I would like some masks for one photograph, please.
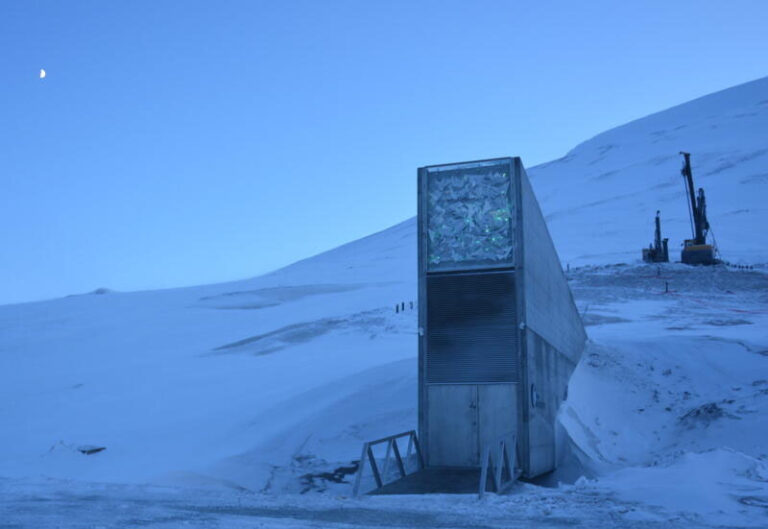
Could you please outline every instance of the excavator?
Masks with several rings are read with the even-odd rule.
[[[681,173],[684,177],[688,193],[693,238],[685,240],[681,254],[681,261],[686,264],[695,265],[715,265],[718,261],[715,257],[715,245],[707,244],[706,240],[710,227],[706,214],[706,202],[703,188],[698,188],[698,195],[695,194],[689,152],[679,152],[684,158],[684,163]]]

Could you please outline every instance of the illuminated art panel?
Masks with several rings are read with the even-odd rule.
[[[513,266],[515,215],[511,184],[511,166],[509,160],[482,162],[429,168],[427,175],[427,270],[434,271]]]

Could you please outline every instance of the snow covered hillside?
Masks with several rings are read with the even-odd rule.
[[[118,505],[132,505],[158,527],[168,518],[203,527],[217,521],[235,528],[231,517],[296,515],[310,520],[323,510],[326,522],[353,523],[352,516],[327,514],[347,509],[336,496],[350,493],[345,473],[353,471],[362,441],[416,427],[416,232],[413,218],[387,230],[254,279],[208,286],[135,293],[100,291],[45,302],[0,306],[0,492],[0,521],[38,527],[61,525],[60,508],[96,525],[117,515]],[[517,522],[557,525],[570,518],[594,525],[602,515],[614,526],[768,526],[768,273],[768,240],[760,227],[767,221],[768,174],[768,78],[721,92],[611,130],[577,147],[564,158],[528,170],[563,261],[571,264],[569,279],[592,341],[573,377],[561,419],[570,440],[564,444],[571,456],[553,481],[570,482],[557,489],[520,484],[509,499],[471,500],[365,498],[358,510],[388,512],[406,505],[422,514],[374,516],[380,525],[466,525],[501,526],[511,513]],[[654,211],[659,208],[671,249],[689,233],[678,150],[692,151],[696,183],[706,188],[711,221],[725,259],[758,264],[758,270],[638,265],[640,249],[651,241]],[[258,494],[328,491],[318,505]],[[89,511],[82,498],[98,499],[99,506]]]
[[[640,248],[652,242],[655,211],[661,209],[663,237],[670,237],[670,258],[678,261],[682,240],[692,237],[682,175],[680,151],[691,152],[695,186],[705,188],[710,223],[724,259],[733,262],[768,263],[768,233],[761,228],[768,219],[768,77],[758,80],[703,97],[607,131],[579,145],[562,158],[530,169],[529,173],[562,261],[572,264],[630,262],[640,258]]]

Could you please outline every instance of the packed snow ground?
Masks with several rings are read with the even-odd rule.
[[[395,526],[448,527],[606,526],[635,527],[768,526],[768,282],[765,225],[767,176],[768,82],[764,79],[698,100],[610,131],[580,146],[560,160],[529,171],[563,261],[570,264],[569,279],[592,340],[573,377],[561,415],[563,470],[538,484],[518,484],[509,495],[477,501],[474,497],[372,497],[350,500],[349,476],[363,441],[416,427],[416,250],[414,220],[259,278],[226,284],[151,292],[121,293],[106,290],[51,301],[0,307],[0,527],[259,527]],[[727,259],[757,264],[757,270],[638,265],[639,249],[650,241],[655,203],[662,200],[665,235],[678,242],[686,235],[687,217],[676,152],[692,150],[696,181],[707,189],[712,223]],[[91,455],[81,453],[95,446],[107,449]],[[403,302],[407,310],[395,313],[394,304]]]

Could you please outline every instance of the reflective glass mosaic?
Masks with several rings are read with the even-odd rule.
[[[433,271],[513,265],[513,255],[515,214],[510,186],[510,163],[504,162],[470,164],[428,170],[427,197],[428,269]]]

